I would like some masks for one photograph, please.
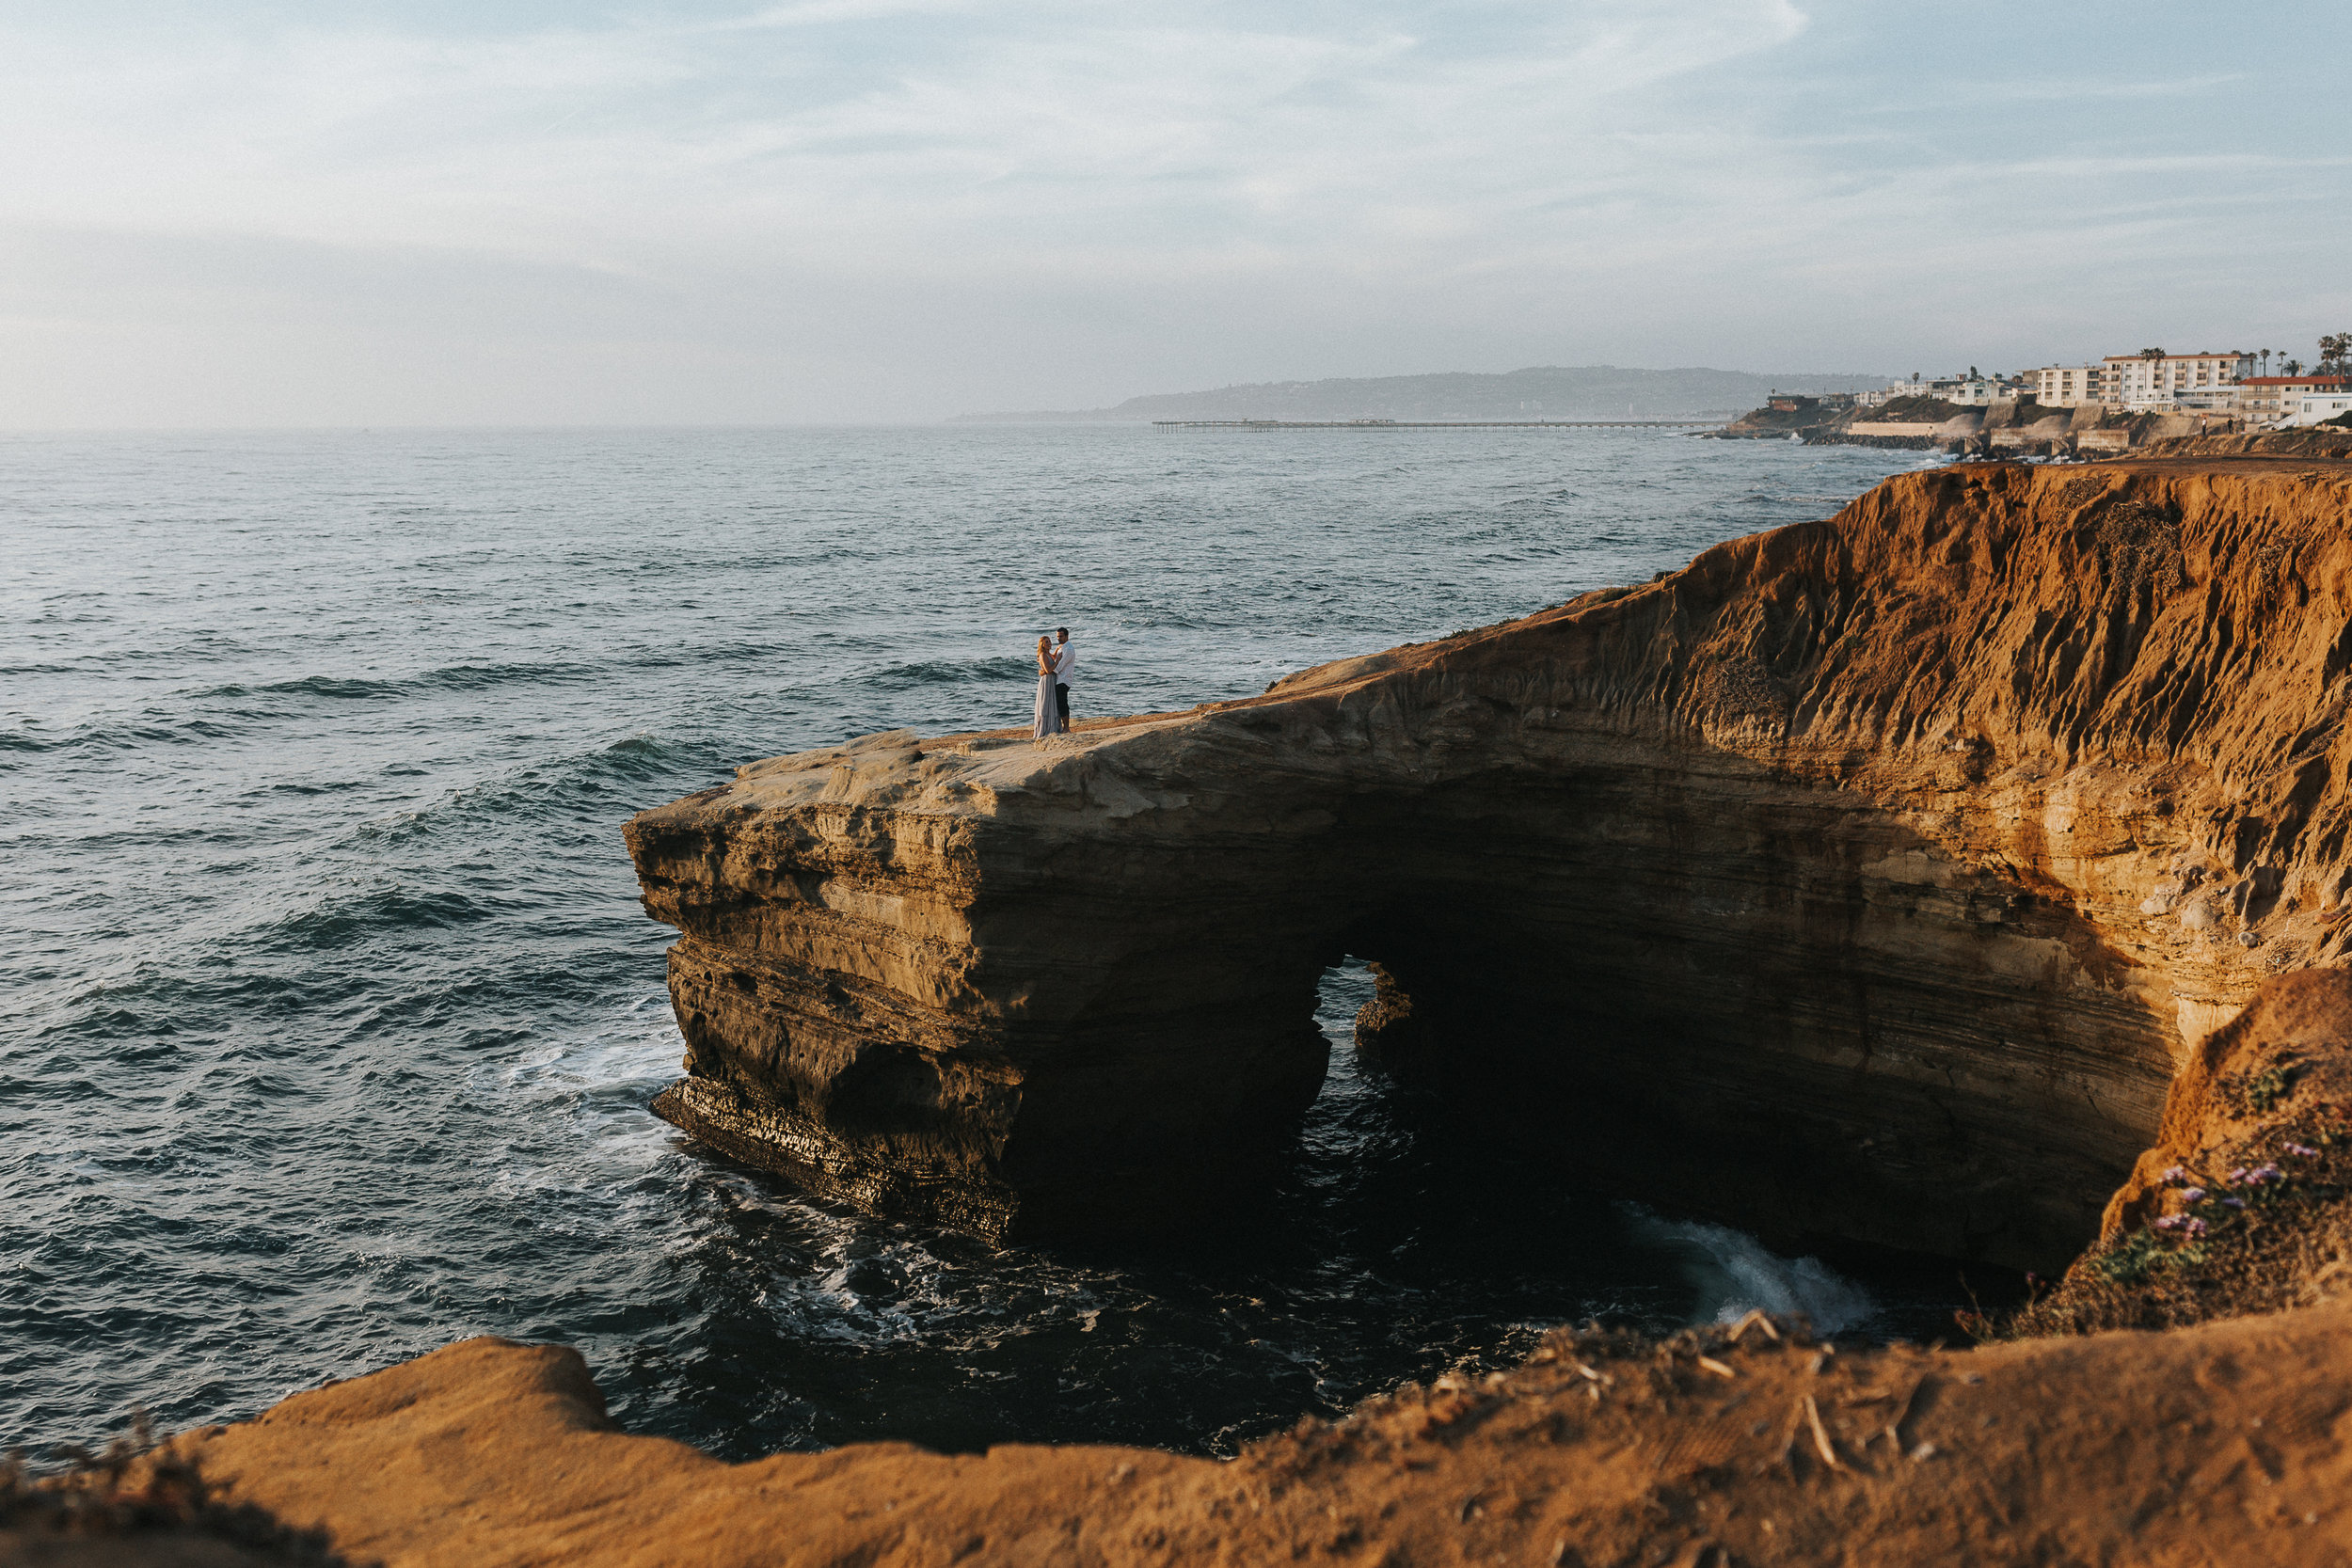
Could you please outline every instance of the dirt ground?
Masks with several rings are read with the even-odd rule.
[[[1513,1373],[1400,1390],[1335,1423],[1307,1422],[1225,1463],[1125,1449],[1011,1447],[959,1457],[881,1444],[726,1465],[681,1444],[616,1431],[579,1355],[565,1349],[472,1339],[380,1373],[292,1398],[256,1422],[191,1434],[179,1445],[232,1500],[259,1504],[295,1528],[323,1528],[345,1558],[407,1568],[541,1564],[1258,1564],[1262,1563],[1666,1565],[2137,1564],[2151,1568],[2292,1568],[2352,1561],[2352,1302],[2161,1333],[2121,1333],[1950,1350],[1818,1345],[1790,1326],[1703,1331],[1662,1343],[1562,1331]],[[127,1539],[74,1562],[162,1562]]]

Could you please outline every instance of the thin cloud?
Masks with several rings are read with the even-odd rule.
[[[759,411],[904,409],[898,388],[937,383],[934,408],[1097,402],[1201,373],[1223,379],[1430,367],[1418,357],[1787,364],[1877,362],[1873,341],[1947,329],[1924,296],[1979,299],[1998,287],[2095,314],[2127,246],[2136,299],[2192,303],[2220,277],[2261,309],[2281,288],[2277,261],[2341,239],[2345,220],[2312,198],[2343,166],[2317,132],[2210,111],[2251,74],[2230,40],[2169,58],[2111,29],[2044,42],[2031,68],[1960,87],[1924,49],[1949,35],[1905,11],[1858,0],[1374,0],[1154,8],[1055,0],[829,0],[674,8],[568,25],[500,28],[489,11],[461,29],[270,20],[227,0],[227,10],[0,23],[0,134],[19,153],[0,202],[15,255],[86,256],[92,232],[119,236],[127,260],[71,296],[73,319],[124,319],[239,322],[272,296],[302,322],[411,320],[408,343],[515,332],[516,418],[546,379],[642,345],[648,385],[683,386],[721,363],[739,397],[761,354],[794,375]],[[72,272],[28,261],[14,278],[0,266],[0,311],[41,279]],[[990,390],[965,379],[1016,360],[1043,380]],[[103,401],[109,391],[61,356],[51,372]],[[2303,25],[2293,58],[2326,58],[2332,43]],[[253,244],[254,282],[216,261]],[[2198,105],[2187,117],[2132,109],[2170,98]],[[583,347],[556,354],[567,311]]]
[[[2151,99],[2179,100],[2243,87],[2249,79],[2247,73],[2237,71],[2157,80],[2119,80],[2096,77],[2008,81],[1982,81],[1953,85],[1954,96],[1963,102],[2067,103]]]

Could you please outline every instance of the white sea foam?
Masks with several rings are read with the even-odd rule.
[[[1811,1256],[1790,1259],[1770,1250],[1753,1236],[1728,1227],[1708,1223],[1667,1221],[1635,1205],[1628,1205],[1635,1236],[1676,1256],[1682,1275],[1699,1294],[1692,1321],[1730,1323],[1757,1308],[1778,1315],[1804,1316],[1820,1333],[1837,1333],[1866,1322],[1878,1312],[1878,1305],[1866,1290]]]

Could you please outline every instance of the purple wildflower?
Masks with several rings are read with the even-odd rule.
[[[2192,1217],[2185,1217],[2183,1228],[2185,1233],[2192,1237],[2199,1237],[2207,1233],[2208,1227],[2203,1220]]]
[[[2297,1143],[2289,1143],[2284,1146],[2284,1151],[2291,1156],[2301,1158],[2316,1158],[2319,1152],[2316,1148]]]
[[[2274,1164],[2266,1164],[2248,1172],[2247,1181],[2249,1185],[2264,1185],[2281,1181],[2285,1179],[2279,1166]]]
[[[2191,1187],[2185,1189],[2181,1196],[2184,1202],[2192,1205],[2203,1202],[2209,1196],[2206,1190],[2201,1187]]]
[[[2247,1178],[2249,1172],[2243,1166],[2231,1171],[2226,1178],[2226,1183],[2233,1186],[2243,1184]]]
[[[2162,1176],[2162,1182],[2167,1185],[2179,1185],[2188,1180],[2188,1174],[2184,1167],[2177,1165],[2169,1168]]]
[[[2186,1220],[2186,1215],[2171,1214],[2156,1218],[2153,1223],[2153,1227],[2159,1230],[2169,1231],[2182,1227]]]
[[[2233,1196],[2225,1196],[2220,1201],[2226,1206],[2235,1210],[2243,1210],[2246,1206],[2243,1199]]]

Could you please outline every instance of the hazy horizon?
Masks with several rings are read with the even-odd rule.
[[[542,1],[346,5],[327,19],[285,0],[230,0],[198,13],[149,0],[96,0],[0,18],[0,120],[22,153],[0,202],[0,428],[52,429],[572,427],[928,423],[967,412],[1107,407],[1134,396],[1254,383],[1604,364],[1760,370],[2015,368],[2144,347],[2279,348],[2308,361],[2315,334],[2352,326],[2333,66],[2352,39],[2352,12],[1993,4],[1952,18],[1843,0],[1629,0],[1200,8],[1185,14],[1015,0],[815,0],[562,8]]]
[[[1214,388],[1166,388],[1136,393],[1097,408],[1060,410],[968,410],[939,418],[808,419],[758,420],[521,421],[469,423],[382,420],[347,423],[83,425],[0,426],[0,436],[285,433],[365,433],[377,430],[425,433],[437,431],[730,430],[860,428],[980,428],[992,423],[1050,423],[1053,413],[1070,414],[1070,423],[1099,424],[1107,409],[1129,404],[1210,396],[1262,387],[1314,387],[1349,382],[1337,377],[1269,382],[1229,382]],[[1548,370],[1610,370],[1639,375],[1721,374],[1764,378],[1782,377],[1792,383],[1876,380],[1875,373],[1808,371],[1753,372],[1712,367],[1519,367],[1509,372],[1423,372],[1357,380],[1364,384],[1481,375],[1501,379],[1511,374]],[[1149,416],[1138,413],[1131,419],[1143,423]],[[1811,390],[1797,384],[1788,389]]]

